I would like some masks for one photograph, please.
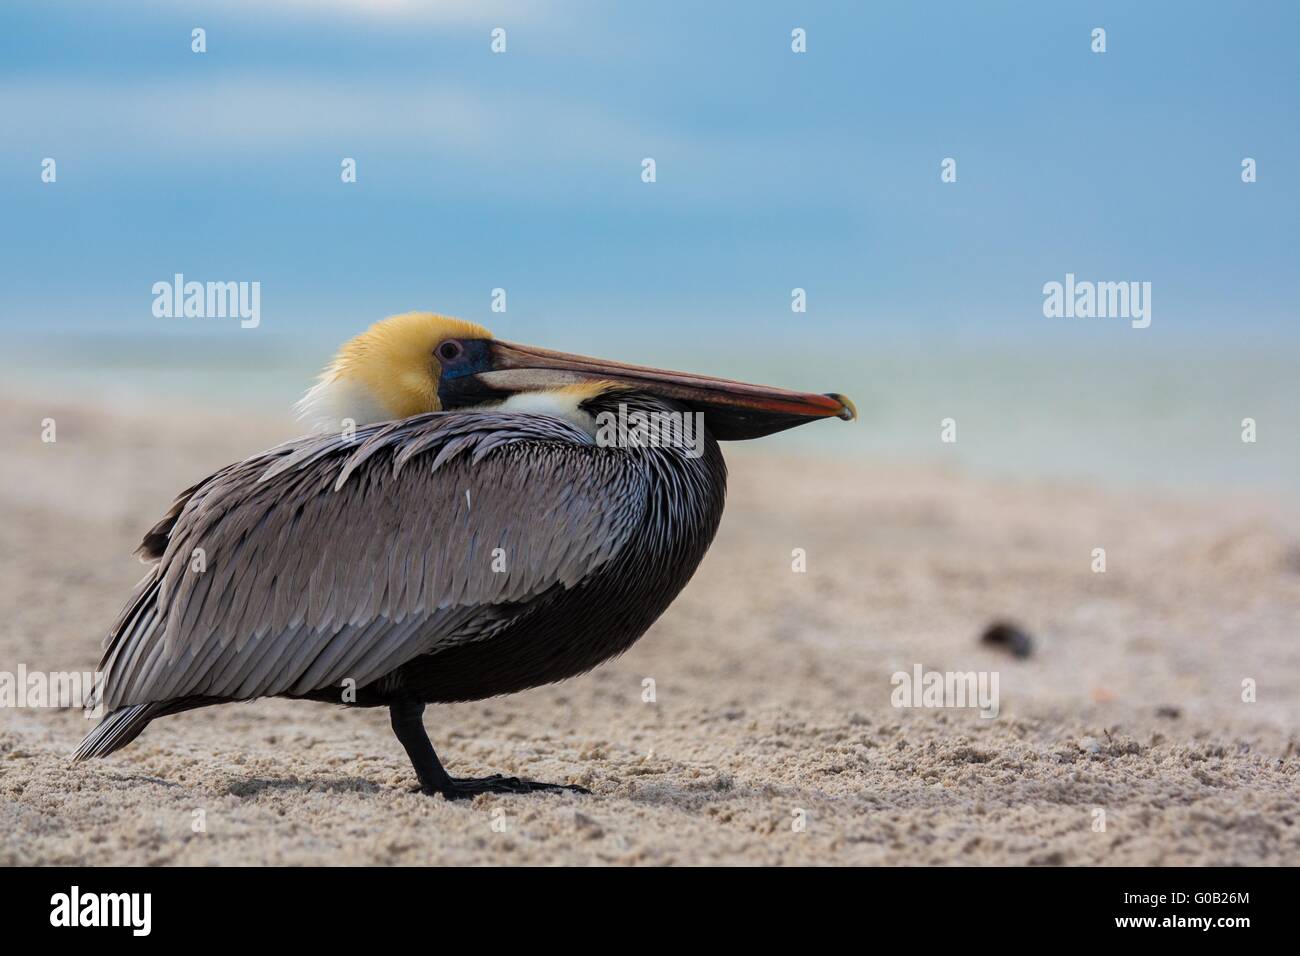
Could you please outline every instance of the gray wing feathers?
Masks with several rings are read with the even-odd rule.
[[[647,477],[637,457],[594,445],[584,433],[558,419],[520,414],[462,413],[424,416],[362,429],[348,442],[338,435],[303,438],[223,469],[185,494],[148,538],[149,551],[161,558],[132,597],[109,638],[103,664],[107,709],[192,696],[243,698],[320,690],[351,678],[361,687],[417,656],[458,641],[484,639],[522,610],[527,601],[553,588],[574,586],[618,552],[645,510]]]

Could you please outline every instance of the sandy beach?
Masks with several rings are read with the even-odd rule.
[[[1294,505],[1258,492],[1217,495],[1124,490],[1056,480],[1007,481],[975,477],[941,466],[805,456],[774,441],[726,448],[731,474],[728,509],[714,547],[682,597],[629,653],[586,676],[503,699],[428,709],[429,735],[455,774],[503,772],[585,785],[591,796],[485,797],[457,805],[409,791],[415,778],[381,711],[273,700],[205,709],[157,721],[134,745],[107,760],[72,766],[67,757],[90,726],[79,711],[27,708],[0,711],[0,864],[43,864],[1300,864],[1300,517]],[[142,569],[130,553],[177,492],[217,467],[291,437],[294,425],[283,416],[0,394],[0,433],[6,450],[0,477],[0,670],[88,670],[96,664],[101,640]],[[1000,712],[988,719],[973,708],[893,707],[891,675],[914,670],[997,674]],[[1019,659],[978,639],[990,621],[1010,618],[1034,637],[1033,654]],[[40,441],[44,418],[57,422],[57,442]],[[1106,572],[1094,573],[1094,548],[1106,549]],[[806,572],[791,570],[795,548],[806,553]]]

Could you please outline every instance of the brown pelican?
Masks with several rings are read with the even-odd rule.
[[[344,346],[300,404],[318,431],[222,469],[181,493],[136,552],[151,565],[105,640],[99,702],[107,715],[82,743],[74,758],[103,757],[130,743],[155,718],[213,704],[271,696],[390,708],[392,728],[413,763],[422,792],[456,798],[487,792],[581,789],[504,777],[453,779],[440,763],[421,722],[426,703],[485,699],[578,675],[629,648],[674,600],[703,558],[722,516],[726,471],[717,441],[755,438],[824,417],[854,418],[853,404],[839,395],[809,394],[599,360],[496,340],[478,325],[424,312],[386,318]]]

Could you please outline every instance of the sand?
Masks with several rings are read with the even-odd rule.
[[[1067,482],[986,480],[934,465],[798,457],[778,439],[730,449],[730,504],[714,547],[683,596],[628,654],[584,677],[502,699],[428,709],[425,724],[453,774],[510,773],[587,785],[592,795],[490,796],[459,804],[408,792],[415,778],[382,712],[280,700],[222,706],[159,720],[130,748],[107,760],[73,766],[66,758],[89,726],[79,711],[32,708],[0,710],[0,864],[1300,864],[1300,642],[1300,519],[1293,504],[1258,494],[1196,495],[1100,488]],[[0,434],[6,450],[0,482],[0,671],[92,669],[103,634],[142,569],[130,553],[176,492],[213,469],[291,435],[287,417],[40,398],[0,393]],[[891,674],[924,670],[997,673],[1000,712],[893,707]],[[1034,654],[1021,660],[978,640],[995,618],[1013,618],[1035,637]],[[43,418],[57,420],[57,443],[39,441]],[[1105,547],[1107,571],[1094,573],[1092,550]],[[807,572],[792,571],[794,548],[805,549]],[[1255,681],[1255,701],[1243,701],[1243,680]]]

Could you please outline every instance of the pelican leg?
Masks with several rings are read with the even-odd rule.
[[[417,701],[401,701],[390,705],[390,720],[394,732],[408,754],[419,780],[421,791],[427,794],[446,793],[454,783],[441,764],[424,727],[422,717],[425,705]]]
[[[420,783],[420,791],[429,795],[440,794],[446,799],[469,799],[481,793],[517,794],[535,792],[562,792],[589,793],[587,789],[574,785],[551,784],[500,775],[494,775],[483,778],[451,778],[442,766],[424,728],[422,717],[426,705],[417,701],[409,700],[390,704],[391,726],[410,758]]]

